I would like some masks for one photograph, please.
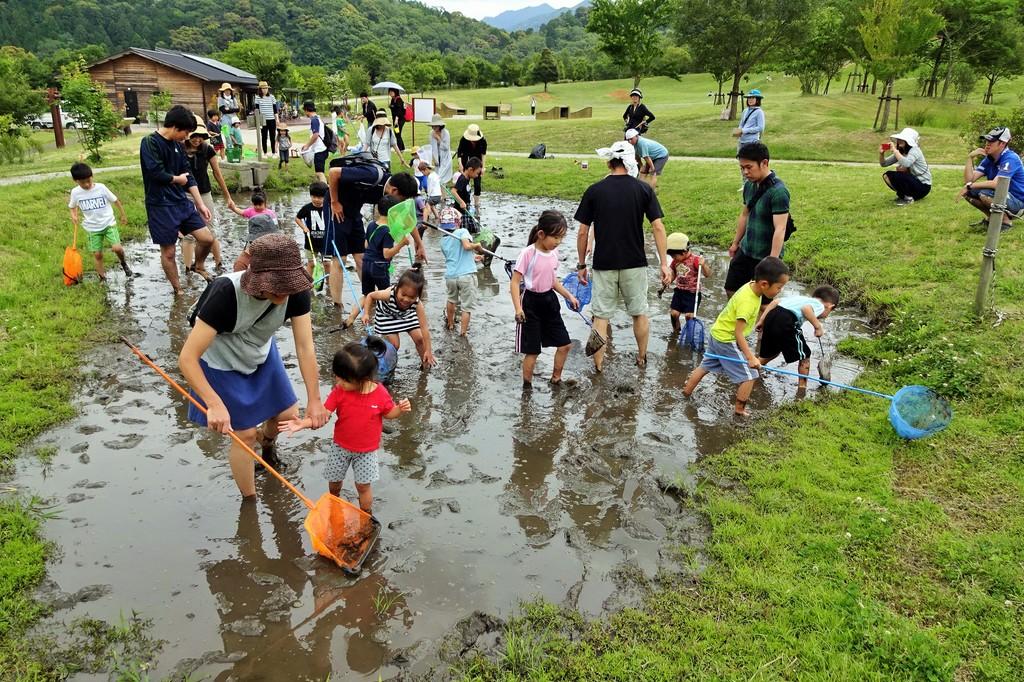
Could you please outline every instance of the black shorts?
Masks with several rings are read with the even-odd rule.
[[[736,292],[743,286],[753,280],[754,276],[754,271],[757,265],[762,259],[750,256],[741,250],[738,250],[736,255],[730,262],[724,286],[725,291]],[[762,305],[766,305],[770,303],[772,299],[762,296]]]
[[[538,355],[543,347],[561,347],[571,343],[570,338],[563,322],[558,298],[553,290],[543,293],[526,291],[523,297],[522,306],[526,321],[516,326],[516,351],[528,355]]]
[[[354,218],[349,218],[346,212],[346,218],[343,222],[334,224],[333,236],[334,244],[337,248],[337,252],[343,257],[350,254],[362,254],[365,250],[366,235],[361,216],[356,210]],[[327,255],[334,256],[334,250],[328,241],[326,246],[331,252]]]
[[[321,152],[315,153],[313,159],[314,163],[313,164],[315,172],[322,173],[325,171],[326,161],[330,153],[327,149]]]
[[[802,331],[802,321],[790,310],[780,307],[776,307],[769,312],[765,319],[758,356],[767,359],[772,359],[781,353],[787,363],[792,363],[811,356],[811,351]]]
[[[325,251],[326,242],[324,237],[314,238],[316,237],[310,237],[306,245],[308,247],[311,243],[313,252],[318,255],[324,255]]]
[[[695,304],[696,292],[689,291],[675,288],[670,306],[671,310],[686,314],[692,314],[695,310]],[[699,294],[701,302],[704,298],[703,294]]]

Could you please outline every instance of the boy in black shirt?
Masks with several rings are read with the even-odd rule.
[[[316,181],[309,186],[310,202],[304,205],[296,214],[295,221],[304,234],[308,235],[308,244],[304,244],[302,249],[310,245],[312,250],[307,259],[307,269],[312,276],[315,259],[319,258],[323,259],[325,254],[325,240],[327,225],[331,218],[330,212],[326,198],[328,194],[328,188],[326,183]],[[332,299],[339,304],[341,299],[340,281],[336,286],[334,281],[328,281]]]
[[[464,170],[455,183],[455,199],[463,216],[461,224],[473,234],[479,233],[480,229],[475,219],[474,209],[469,206],[471,195],[470,185],[482,172],[482,163],[480,159],[472,156],[464,166]]]

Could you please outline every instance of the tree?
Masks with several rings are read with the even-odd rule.
[[[685,47],[670,45],[663,49],[662,53],[656,57],[651,68],[651,74],[657,76],[666,76],[678,80],[682,73],[687,72],[693,61],[689,51]]]
[[[938,33],[932,53],[932,68],[925,84],[925,96],[939,96],[938,79],[940,67],[944,62],[946,67],[941,97],[945,97],[952,79],[957,60],[973,63],[978,52],[985,50],[990,43],[989,34],[1003,24],[1016,22],[1017,0],[941,0],[934,9],[942,18],[944,23]]]
[[[351,51],[351,61],[364,67],[368,73],[368,77],[371,82],[378,82],[383,76],[388,66],[392,64],[391,56],[385,47],[375,42],[360,45]]]
[[[535,81],[543,82],[544,86],[544,92],[547,92],[549,82],[557,80],[558,76],[558,65],[553,52],[548,48],[544,48],[532,70],[532,74]]]
[[[789,57],[783,64],[787,72],[797,76],[800,81],[802,94],[817,94],[823,91],[827,95],[831,81],[853,55],[852,34],[847,27],[855,22],[852,3],[834,4],[830,2],[814,9],[807,23],[805,36],[788,51]]]
[[[634,81],[634,87],[638,86],[642,77],[651,73],[652,65],[661,52],[662,33],[668,26],[672,6],[669,0],[592,0],[586,31],[599,35],[600,49],[614,59],[619,61],[627,67]]]
[[[871,59],[870,69],[875,76],[884,83],[882,94],[885,98],[891,97],[895,79],[904,74],[913,66],[921,49],[936,33],[942,24],[942,19],[932,11],[930,0],[869,0],[861,10],[863,20],[858,29],[865,48]],[[879,130],[887,130],[890,110],[890,99],[885,99]]]
[[[3,86],[0,90],[0,116],[6,115],[17,125],[22,124],[26,118],[40,113],[46,109],[46,102],[41,92],[32,86],[26,67],[28,63],[26,56],[31,54],[17,48],[7,46],[0,50],[0,82]],[[6,127],[0,134],[7,132]]]
[[[356,63],[352,63],[344,70],[344,80],[347,86],[349,92],[355,95],[365,92],[369,92],[370,88],[370,79],[369,74],[364,67]]]
[[[82,123],[78,129],[83,145],[89,152],[89,159],[95,163],[101,160],[101,147],[118,133],[121,117],[113,108],[102,86],[92,80],[83,62],[65,66],[60,79],[61,97],[67,111],[75,116]]]
[[[267,39],[244,39],[230,44],[216,57],[231,65],[245,70],[268,82],[272,88],[278,89],[286,86],[291,63],[291,54],[287,47],[279,41]]]
[[[498,64],[501,80],[507,85],[511,86],[517,84],[522,74],[522,70],[521,61],[510,54],[505,53]]]
[[[320,66],[305,65],[293,66],[291,77],[292,85],[312,94],[316,101],[323,101],[330,100],[332,93],[332,89],[326,69]]]
[[[762,0],[758,2],[743,0],[720,0],[712,4],[705,0],[680,0],[679,11],[675,29],[677,34],[702,63],[715,65],[719,69],[727,69],[733,80],[728,119],[736,119],[740,84],[743,76],[760,63],[777,56],[797,39],[808,9],[808,0]]]
[[[985,41],[986,49],[979,51],[976,57],[975,66],[987,81],[987,86],[983,101],[986,104],[992,104],[994,86],[998,80],[1024,72],[1024,32],[1019,25],[1003,24],[993,33],[988,34]]]
[[[393,74],[392,79],[401,84],[410,92],[420,92],[421,94],[430,88],[444,84],[446,75],[440,61],[436,60],[419,61],[411,60],[405,62],[402,68]]]

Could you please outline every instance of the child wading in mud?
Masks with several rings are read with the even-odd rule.
[[[436,363],[432,350],[430,334],[422,298],[425,286],[421,263],[416,263],[410,268],[405,270],[394,285],[386,289],[372,292],[364,297],[364,314],[362,320],[365,327],[373,323],[376,334],[385,338],[397,349],[400,347],[400,332],[407,332],[413,340],[421,359],[421,368],[433,367]]]
[[[394,419],[411,410],[410,400],[404,399],[396,404],[385,387],[375,381],[378,367],[378,360],[367,347],[357,342],[350,342],[334,355],[332,368],[336,384],[323,405],[326,409],[337,414],[333,437],[334,444],[324,469],[330,493],[339,497],[345,476],[351,467],[361,510],[372,514],[373,495],[371,486],[379,477],[379,450],[383,428],[383,419]],[[291,433],[312,427],[312,420],[296,418],[280,424],[281,431]]]
[[[557,347],[550,383],[559,384],[562,378],[562,371],[571,346],[570,338],[561,317],[561,307],[555,292],[562,296],[574,308],[578,308],[578,301],[562,284],[557,275],[559,258],[558,249],[568,230],[564,216],[555,210],[545,210],[528,236],[528,244],[517,259],[510,284],[510,291],[515,312],[516,326],[516,350],[524,355],[522,371],[524,389],[531,388],[536,362],[543,347]]]

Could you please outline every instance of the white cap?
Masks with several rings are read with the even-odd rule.
[[[625,139],[628,140],[639,137],[639,132],[635,129],[628,129],[625,133]]]

